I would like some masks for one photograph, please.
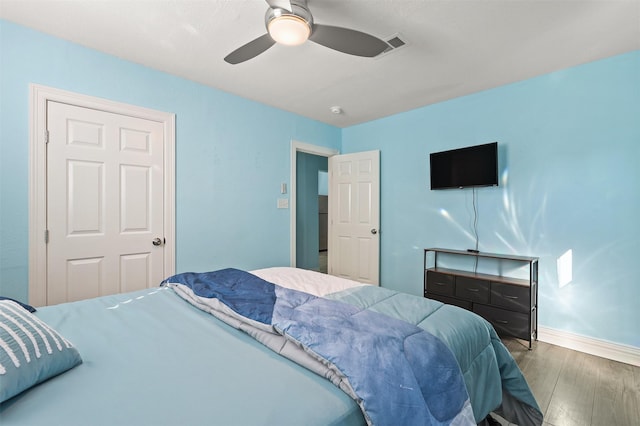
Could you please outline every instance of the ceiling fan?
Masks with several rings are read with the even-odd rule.
[[[276,43],[288,45],[298,45],[304,43],[307,39],[331,49],[356,56],[369,57],[374,57],[386,50],[390,46],[384,41],[371,35],[351,29],[314,23],[312,15],[307,6],[307,0],[266,0],[269,7],[266,13],[265,22],[268,32],[235,50],[225,57],[225,61],[231,64],[238,64],[258,56]]]

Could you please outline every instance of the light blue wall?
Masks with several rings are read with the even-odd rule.
[[[383,286],[421,295],[423,251],[424,247],[472,248],[472,190],[429,191],[428,153],[494,141],[499,141],[502,179],[499,187],[478,189],[480,249],[484,251],[540,256],[540,325],[614,342],[640,347],[640,308],[640,275],[637,267],[640,250],[640,51],[622,55],[415,110],[345,129],[342,148],[344,153],[381,149],[381,282]],[[559,288],[557,259],[569,250],[573,252],[573,281]]]
[[[257,103],[144,67],[0,20],[0,293],[26,301],[28,292],[28,179],[29,157],[29,84],[34,83],[89,95],[175,113],[177,130],[176,161],[177,269],[198,271],[230,266],[250,269],[275,265],[288,265],[290,245],[289,210],[276,208],[282,182],[289,182],[291,140],[339,149],[341,135],[340,129]]]
[[[499,141],[502,178],[501,187],[478,190],[480,249],[487,251],[536,255],[541,258],[540,323],[545,326],[639,347],[640,279],[635,266],[640,243],[640,52],[630,53],[341,130],[103,54],[0,20],[0,293],[26,300],[28,279],[28,202],[29,82],[175,113],[177,132],[177,270],[205,270],[226,266],[249,268],[289,264],[289,210],[275,209],[281,182],[288,182],[291,139],[351,152],[380,148],[382,173],[381,282],[386,286],[418,295],[422,290],[422,249],[431,245],[464,249],[473,246],[471,194],[470,190],[430,191],[428,184],[428,152],[494,141]],[[569,249],[573,254],[573,281],[559,289],[556,262]]]
[[[318,195],[321,195],[328,196],[328,190],[329,192],[328,183],[328,172],[326,171],[320,171],[318,174]]]

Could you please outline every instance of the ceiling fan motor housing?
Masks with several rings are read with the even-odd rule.
[[[313,18],[309,10],[304,5],[298,4],[293,0],[291,3],[291,11],[279,7],[269,8],[266,13],[265,18],[265,25],[268,32],[270,23],[274,20],[283,17],[289,17],[305,23],[309,29],[309,35],[313,30]]]

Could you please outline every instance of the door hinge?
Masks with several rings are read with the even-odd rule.
[[[47,130],[45,130],[44,135],[44,143],[47,144],[49,143],[49,131]]]
[[[44,241],[46,245],[49,241],[49,230],[45,230],[44,233]]]

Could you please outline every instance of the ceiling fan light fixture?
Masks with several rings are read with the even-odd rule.
[[[283,14],[270,20],[267,26],[268,31],[271,37],[278,43],[290,46],[295,46],[304,43],[309,37],[311,33],[311,27],[308,21],[303,18],[302,17],[290,14]]]

